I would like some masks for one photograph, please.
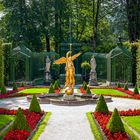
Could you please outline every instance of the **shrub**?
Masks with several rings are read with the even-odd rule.
[[[88,87],[87,86],[86,93],[87,94],[91,94],[90,88]]]
[[[7,91],[5,87],[6,86],[2,86],[1,90],[1,94],[8,92]]]
[[[29,109],[30,112],[40,113],[41,111],[41,109],[38,101],[36,96],[34,95],[33,95]]]
[[[13,83],[13,90],[18,90],[17,85],[16,83]]]
[[[118,80],[117,87],[117,88],[121,88],[121,85],[119,81]]]
[[[128,90],[128,85],[129,84],[125,83],[124,88],[124,90]]]
[[[82,87],[82,88],[86,90],[87,88],[87,84],[84,80]]]
[[[61,81],[57,80],[58,87],[61,87],[60,82]]]
[[[139,89],[138,91],[137,85],[135,85],[134,92],[135,94],[139,94]]]
[[[59,88],[58,83],[58,81],[56,80],[53,86],[54,90]]]
[[[54,89],[53,84],[51,84],[49,89],[48,93],[54,93]]]
[[[109,111],[107,105],[103,96],[101,95],[99,98],[98,103],[97,101],[97,105],[95,109],[95,112],[107,113],[108,115]]]
[[[17,112],[16,117],[14,121],[12,126],[12,130],[28,130],[29,132],[30,129],[28,124],[26,120],[26,117],[25,117],[21,108],[19,108]]]
[[[107,125],[107,127],[110,131],[111,132],[113,133],[118,132],[125,132],[124,125],[123,124],[120,116],[117,109],[115,108],[113,113],[112,114],[112,115]]]

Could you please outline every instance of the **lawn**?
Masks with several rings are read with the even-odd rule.
[[[123,117],[123,119],[128,125],[134,129],[140,134],[140,116],[129,116],[127,117]]]
[[[10,122],[14,119],[14,116],[8,115],[0,115],[0,131],[2,129]]]
[[[129,95],[117,90],[113,89],[91,89],[92,93],[97,94],[104,94],[104,95],[106,94],[109,95],[107,94],[111,95],[124,96],[129,96]]]
[[[19,92],[17,93],[26,94],[39,94],[48,93],[48,90],[50,89],[46,88],[29,88],[31,89],[26,89]]]

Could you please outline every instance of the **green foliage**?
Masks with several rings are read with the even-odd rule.
[[[139,91],[137,85],[135,85],[134,89],[134,93],[137,94],[139,94]]]
[[[88,87],[87,86],[86,93],[87,94],[91,94],[90,88]]]
[[[7,91],[5,86],[2,86],[1,89],[1,94],[3,94],[7,92]]]
[[[117,88],[121,88],[121,85],[119,81],[117,83]]]
[[[86,61],[84,61],[83,63],[82,61],[81,68],[85,70],[90,70],[91,68],[90,64]]]
[[[18,90],[17,85],[16,83],[13,83],[13,90]]]
[[[56,80],[53,86],[54,90],[59,88],[58,81]]]
[[[12,130],[18,130],[16,129],[21,130],[28,130],[29,132],[30,129],[25,116],[24,115],[24,114],[21,108],[19,108],[17,112],[16,117],[14,121],[12,126]]]
[[[3,47],[2,43],[3,43],[0,39],[0,87],[4,86],[4,55]]]
[[[125,83],[124,88],[124,90],[128,90],[128,85],[129,84]]]
[[[95,112],[107,113],[108,115],[109,111],[107,105],[105,101],[104,96],[100,95],[99,100],[98,99],[97,105],[95,109]]]
[[[38,101],[36,96],[34,95],[33,95],[29,109],[30,112],[34,112],[39,113],[41,112],[41,109]]]
[[[140,88],[140,39],[137,43],[137,51],[136,60],[137,68],[136,66],[137,70],[137,83]]]
[[[112,114],[112,115],[107,125],[107,127],[110,131],[111,132],[113,133],[118,132],[125,132],[124,126],[120,116],[117,109],[115,108],[113,113]]]
[[[92,133],[93,133],[96,140],[102,140],[102,137],[100,133],[94,120],[92,114],[92,112],[90,112],[86,113],[86,114],[89,121]]]
[[[86,90],[87,88],[87,84],[84,80],[82,87],[82,88]]]
[[[57,78],[57,81],[58,87],[61,87],[60,82]]]
[[[54,93],[54,88],[52,83],[51,83],[48,93]]]

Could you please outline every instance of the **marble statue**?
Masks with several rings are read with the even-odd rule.
[[[46,74],[46,81],[52,80],[51,79],[50,72],[50,68],[51,62],[48,56],[47,55],[46,60],[45,72]]]
[[[90,74],[89,85],[92,86],[97,86],[98,85],[97,80],[96,66],[96,61],[94,55],[93,55],[90,61],[91,69]]]

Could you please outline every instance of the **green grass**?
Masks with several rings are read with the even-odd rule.
[[[102,140],[102,137],[98,129],[92,116],[91,112],[87,112],[86,114],[90,124],[91,130],[96,140]]]
[[[42,132],[44,132],[44,130],[49,119],[51,115],[51,114],[52,113],[48,112],[39,126],[37,131],[35,133],[32,139],[33,140],[38,140],[38,139]]]
[[[140,116],[130,116],[126,117],[123,117],[123,120],[132,128],[140,134]]]
[[[101,94],[106,95],[106,94],[120,96],[129,96],[129,95],[117,90],[113,89],[91,89],[92,93],[95,94]]]
[[[2,129],[9,123],[14,119],[14,116],[8,115],[0,115],[0,131]]]
[[[26,94],[39,94],[48,93],[48,90],[50,89],[46,88],[28,88],[30,89],[26,89],[19,92],[17,93]]]

